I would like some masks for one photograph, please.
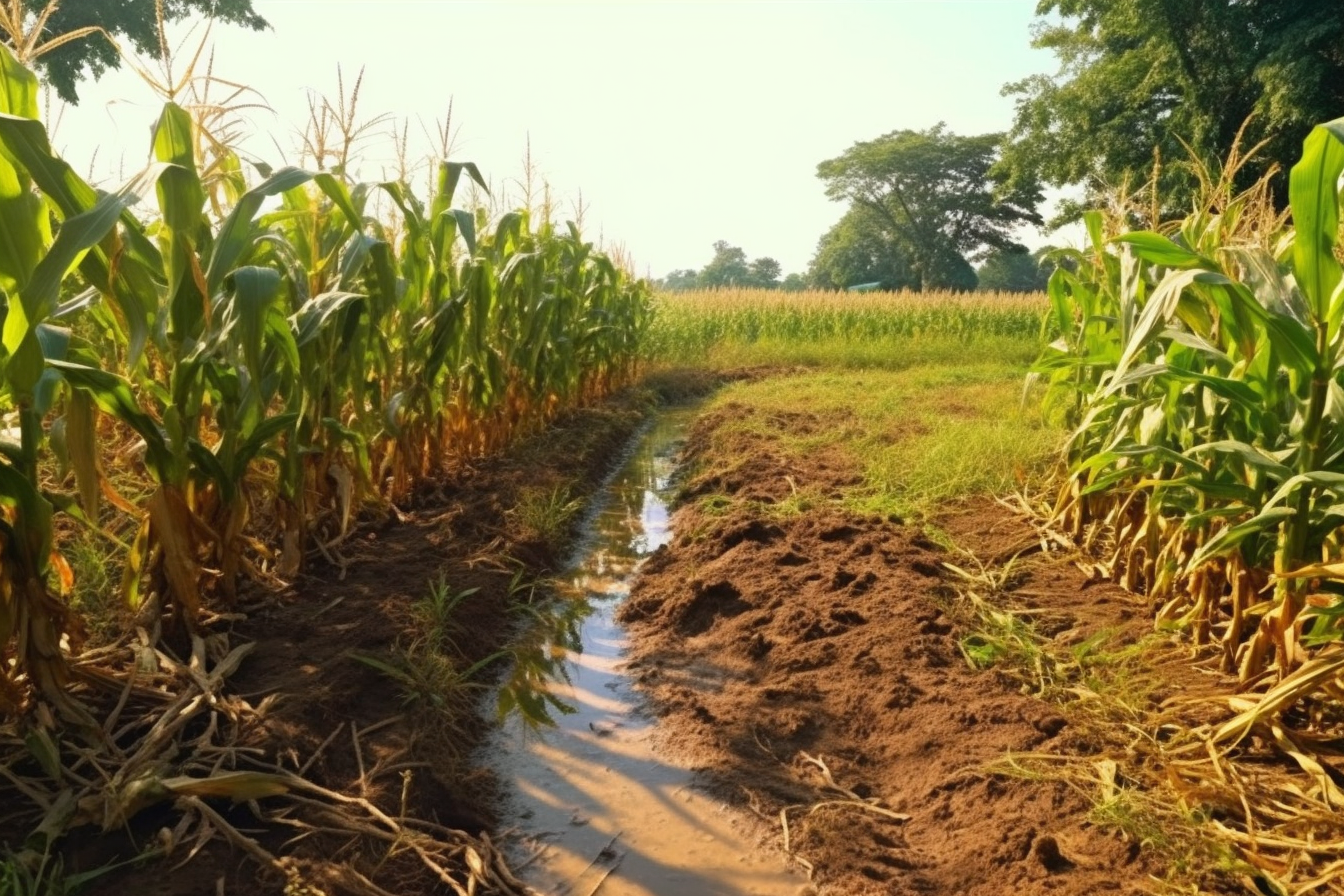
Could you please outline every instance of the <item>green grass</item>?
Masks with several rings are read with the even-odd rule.
[[[525,534],[541,541],[554,553],[559,553],[570,539],[575,518],[585,506],[583,499],[572,497],[569,486],[558,486],[550,489],[535,487],[530,487],[523,490],[513,511]]]
[[[999,493],[1019,487],[1048,467],[1058,446],[1059,431],[1048,425],[1034,405],[1021,406],[1024,366],[1001,362],[958,362],[958,366],[926,365],[899,370],[820,370],[733,384],[720,391],[707,410],[733,405],[747,407],[722,426],[716,436],[727,446],[737,434],[764,435],[778,451],[802,464],[822,453],[841,458],[859,474],[859,483],[842,487],[838,503],[854,511],[928,520],[946,501]],[[778,421],[801,409],[816,417],[816,425],[801,433]],[[814,506],[821,498],[810,492],[805,482],[798,482],[791,504]],[[715,451],[719,463],[729,465],[741,460]]]
[[[119,549],[99,533],[80,527],[71,527],[71,536],[63,546],[63,554],[73,573],[73,589],[69,596],[70,602],[85,622],[85,626],[93,644],[109,643],[127,628],[129,612],[120,596],[121,559]]]

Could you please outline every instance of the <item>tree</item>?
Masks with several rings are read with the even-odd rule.
[[[91,28],[99,28],[114,39],[128,41],[138,54],[159,55],[156,0],[68,0],[54,7],[45,23],[43,38],[49,39]],[[54,48],[34,61],[46,80],[64,101],[78,103],[77,83],[87,77],[98,78],[107,71],[119,68],[122,59],[117,49],[103,34],[93,33]],[[170,22],[193,16],[212,16],[218,22],[241,25],[257,30],[269,27],[267,22],[252,9],[253,0],[163,0],[164,18]],[[48,0],[21,0],[33,13],[41,13],[52,5]],[[15,35],[10,34],[5,39],[12,44]]]
[[[901,245],[889,237],[878,218],[862,206],[853,206],[819,241],[809,269],[808,278],[812,286],[821,289],[846,289],[857,284],[880,283],[883,290],[916,289],[919,282]]]
[[[846,200],[870,214],[863,220],[879,227],[888,241],[901,246],[921,289],[974,287],[974,272],[965,257],[975,250],[1011,246],[1013,229],[1021,223],[1042,224],[1037,208],[1042,198],[1038,184],[1026,174],[1011,184],[993,170],[1002,134],[963,137],[950,133],[942,123],[926,131],[897,130],[871,141],[856,143],[841,156],[818,164],[818,176],[825,182],[827,195],[835,201]]]
[[[783,266],[776,260],[769,257],[761,257],[749,262],[744,250],[721,240],[714,243],[715,254],[709,263],[698,273],[689,270],[673,271],[663,281],[664,288],[673,289],[743,287],[770,289],[779,288]]]
[[[777,260],[767,257],[755,259],[749,266],[749,275],[748,284],[755,287],[768,289],[777,288],[782,274],[782,266]]]
[[[698,272],[692,269],[678,269],[672,271],[660,280],[656,281],[657,285],[660,289],[671,291],[683,291],[696,289],[699,285]]]
[[[745,285],[751,277],[750,267],[743,249],[732,246],[725,241],[719,240],[712,245],[715,251],[714,257],[699,274],[699,286],[707,288],[737,286]]]
[[[785,292],[801,292],[806,290],[807,286],[807,280],[803,274],[797,273],[790,273],[783,280],[780,288]]]
[[[991,251],[977,270],[979,290],[1010,292],[1033,292],[1045,289],[1050,274],[1042,266],[1040,257],[1023,246],[1017,245]]]
[[[1044,182],[1059,185],[1083,184],[1092,195],[1108,186],[1141,185],[1152,173],[1155,157],[1161,161],[1158,191],[1173,206],[1186,207],[1198,186],[1183,140],[1203,166],[1215,171],[1231,149],[1239,129],[1253,113],[1242,147],[1269,140],[1240,174],[1236,186],[1243,187],[1275,166],[1285,172],[1299,156],[1302,141],[1313,125],[1344,114],[1344,14],[1333,0],[1039,0],[1033,46],[1053,50],[1061,62],[1058,76],[1037,75],[1005,86],[1004,94],[1017,96],[1015,120],[1000,168],[1014,182]],[[1286,176],[1275,181],[1276,198],[1286,201]]]

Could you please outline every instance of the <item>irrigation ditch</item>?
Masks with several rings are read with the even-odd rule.
[[[593,500],[577,548],[559,579],[562,591],[549,614],[534,622],[532,645],[504,682],[506,706],[537,698],[516,692],[518,687],[546,686],[553,727],[531,726],[522,713],[512,713],[481,755],[506,785],[502,824],[515,832],[511,843],[520,875],[542,893],[586,895],[597,892],[650,896],[665,894],[772,894],[796,892],[806,880],[787,869],[783,854],[762,847],[762,823],[698,788],[694,770],[658,749],[659,731],[623,661],[629,640],[616,615],[644,560],[671,542],[670,505],[676,456],[699,407],[692,405],[661,411],[637,437],[630,453]],[[540,679],[535,669],[555,662]]]

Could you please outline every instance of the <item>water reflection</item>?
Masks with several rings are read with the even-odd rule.
[[[626,594],[639,561],[671,540],[669,500],[677,453],[690,413],[673,411],[659,418],[637,443],[633,452],[606,486],[582,528],[586,534],[567,564],[569,573],[549,589],[552,593],[542,604],[514,600],[523,615],[518,636],[510,647],[514,657],[513,668],[499,688],[497,710],[501,719],[516,715],[523,725],[535,731],[556,724],[557,715],[570,715],[577,710],[563,695],[564,686],[573,686],[571,668],[580,665],[570,655],[584,652],[584,622],[600,611],[609,614]],[[531,586],[515,579],[516,590]],[[587,633],[589,638],[599,637],[595,631]]]
[[[626,636],[614,620],[615,607],[626,596],[639,562],[671,540],[668,509],[675,456],[694,411],[666,413],[640,441],[627,462],[612,479],[585,524],[586,535],[561,582],[562,598],[535,613],[532,627],[521,643],[514,672],[500,694],[501,705],[515,710],[491,745],[490,762],[513,792],[505,825],[519,832],[510,845],[528,883],[545,893],[619,893],[634,896],[779,894],[797,891],[800,880],[786,872],[781,860],[746,836],[739,816],[697,790],[692,772],[664,759],[654,749],[652,724],[621,665]],[[535,735],[533,715],[556,722]]]

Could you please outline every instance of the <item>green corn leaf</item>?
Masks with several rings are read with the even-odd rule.
[[[153,259],[158,253],[140,233],[140,224],[127,212],[122,212],[124,250],[116,266],[110,260],[111,246],[93,247],[83,258],[81,269],[90,283],[102,290],[114,303],[126,328],[130,361],[134,364],[140,358],[149,336],[149,324],[157,297],[154,281],[143,267],[144,259]],[[94,208],[99,202],[99,195],[72,170],[68,164],[53,153],[45,130],[38,121],[0,113],[0,143],[50,201],[57,213],[68,220]],[[130,191],[142,196],[152,184],[152,170],[149,183]]]
[[[295,334],[295,342],[301,348],[322,335],[343,310],[354,303],[363,301],[365,297],[359,294],[350,292],[328,292],[312,298],[291,317]]]
[[[1160,337],[1163,341],[1183,346],[1194,350],[1212,360],[1228,367],[1232,366],[1232,360],[1228,354],[1203,337],[1184,329],[1178,329],[1168,328],[1162,332]]]
[[[1341,265],[1334,255],[1339,229],[1339,179],[1344,170],[1344,117],[1315,127],[1304,142],[1302,159],[1291,169],[1289,193],[1296,233],[1293,248],[1293,272],[1315,321],[1322,322],[1339,316],[1335,307],[1341,299],[1335,293],[1342,279]]]
[[[36,572],[42,576],[47,569],[51,552],[53,535],[52,522],[53,510],[51,505],[40,493],[34,483],[30,481],[14,467],[6,463],[0,463],[0,504],[14,509],[16,517],[10,531],[26,553],[26,561],[36,565]]]
[[[1250,519],[1222,530],[1205,544],[1195,555],[1190,562],[1190,567],[1194,568],[1216,557],[1225,556],[1251,536],[1267,534],[1277,529],[1279,525],[1294,515],[1296,511],[1292,508],[1278,507],[1268,507]]]
[[[346,242],[339,261],[340,277],[336,288],[347,291],[358,291],[362,284],[365,268],[371,256],[373,248],[379,241],[373,237],[363,234],[357,234]]]
[[[189,113],[176,103],[171,101],[165,104],[155,127],[153,137],[153,151],[155,159],[160,162],[175,165],[195,172],[195,155],[193,137],[194,126]]]
[[[1317,366],[1317,351],[1313,333],[1309,324],[1289,315],[1270,312],[1265,321],[1266,335],[1285,367],[1291,368],[1303,377],[1310,377]]]
[[[145,440],[147,447],[147,458],[152,469],[159,473],[169,470],[172,464],[172,457],[164,432],[154,420],[142,410],[126,380],[106,371],[82,364],[53,360],[46,363],[60,372],[71,386],[86,391],[102,411],[127,424]]]
[[[446,202],[451,203],[455,194],[462,173],[465,172],[486,194],[490,195],[488,187],[478,167],[473,163],[464,163],[442,162],[441,169],[444,175],[440,182],[440,195],[444,197]]]
[[[1177,476],[1168,479],[1149,481],[1142,484],[1152,489],[1155,494],[1175,490],[1185,490],[1216,502],[1224,502],[1236,505],[1237,509],[1235,513],[1222,515],[1244,516],[1247,507],[1257,506],[1259,494],[1243,484],[1210,480],[1206,474],[1202,476]],[[1190,514],[1194,508],[1182,508],[1181,513]],[[1164,509],[1172,509],[1164,505]],[[1163,500],[1168,500],[1165,494]]]
[[[243,359],[252,377],[257,378],[263,376],[265,372],[262,362],[263,341],[270,311],[276,305],[282,281],[281,275],[275,269],[253,266],[244,266],[234,270],[225,278],[224,287],[230,297],[221,313],[223,331],[240,347]]]
[[[313,181],[318,187],[341,211],[349,227],[355,231],[360,231],[363,226],[363,216],[355,205],[350,192],[344,182],[328,173],[318,173],[313,175]]]
[[[68,356],[71,340],[71,331],[67,328],[41,324],[36,328],[35,336],[44,361],[57,360],[65,360]],[[33,388],[33,408],[39,417],[45,417],[55,403],[60,382],[60,373],[50,369],[44,369]]]
[[[392,246],[387,241],[379,240],[370,245],[369,256],[371,262],[373,297],[377,298],[380,311],[375,313],[375,318],[391,312],[398,300],[398,283],[395,266],[395,257]]]
[[[4,377],[12,397],[20,402],[31,401],[33,393],[45,370],[45,361],[35,327],[31,328],[24,323],[17,344],[10,348],[8,335],[6,339],[6,348],[10,353],[4,364]],[[25,320],[20,306],[11,306],[5,325],[6,331],[11,330],[13,319]]]
[[[261,234],[256,229],[254,219],[265,199],[284,193],[312,180],[312,173],[297,168],[287,167],[277,172],[256,187],[244,194],[222,224],[216,237],[205,276],[208,289],[213,296],[221,287],[225,276],[234,268]]]
[[[1286,501],[1301,487],[1305,485],[1337,494],[1344,494],[1344,474],[1320,470],[1313,472],[1296,475],[1285,481],[1266,503],[1265,507],[1274,507]]]
[[[1117,237],[1114,241],[1130,246],[1137,257],[1154,264],[1175,269],[1188,269],[1197,268],[1212,271],[1219,269],[1213,261],[1174,242],[1167,237],[1153,232],[1134,232]]]
[[[1201,270],[1181,270],[1170,273],[1160,282],[1140,314],[1113,374],[1114,380],[1122,379],[1130,367],[1166,327],[1175,314],[1184,291],[1200,278],[1209,275]],[[1105,394],[1115,391],[1113,386]]]
[[[40,116],[39,83],[35,74],[20,63],[8,45],[0,43],[0,112],[30,119],[36,119]]]
[[[1088,210],[1083,215],[1083,220],[1093,249],[1099,255],[1104,254],[1105,241],[1103,229],[1103,219],[1101,213],[1096,210]]]
[[[97,192],[77,175],[69,165],[52,152],[46,131],[40,122],[29,117],[5,113],[0,115],[0,139],[14,159],[33,179],[42,192],[51,197],[61,214],[67,217],[84,211],[93,206],[98,198]]]
[[[40,197],[33,192],[28,178],[0,155],[0,290],[15,297],[27,284],[51,239],[51,234],[48,209]]]
[[[276,438],[281,434],[292,429],[298,421],[299,415],[295,413],[283,413],[266,418],[239,444],[233,461],[234,467],[232,475],[241,478],[250,462]]]
[[[162,166],[153,166],[130,181],[116,193],[103,196],[85,210],[66,219],[56,237],[34,270],[30,279],[20,293],[18,304],[12,304],[4,323],[3,340],[6,349],[15,354],[31,330],[56,312],[61,286],[66,276],[87,251],[107,237],[130,205],[138,201],[162,172]],[[0,118],[0,138],[3,134],[4,119]],[[147,325],[141,320],[142,331],[147,333]]]
[[[266,323],[266,334],[269,347],[276,352],[283,367],[296,374],[301,369],[301,357],[288,316],[284,313],[281,302],[277,302],[269,308]]]
[[[221,496],[227,503],[236,498],[238,482],[230,473],[215,454],[196,439],[187,439],[187,452],[196,468],[219,487]]]
[[[1216,520],[1227,519],[1244,516],[1250,509],[1249,505],[1230,503],[1229,506],[1216,507],[1202,512],[1189,514],[1181,521],[1182,527],[1192,531],[1201,529],[1207,524]]]
[[[449,214],[457,221],[457,229],[467,247],[469,254],[475,255],[477,247],[475,221],[471,214],[463,210],[453,209]]]
[[[1268,312],[1287,315],[1303,323],[1310,322],[1309,312],[1299,289],[1271,252],[1259,247],[1234,247],[1223,248],[1226,256],[1235,263],[1239,271],[1239,279],[1259,301]]]
[[[1263,396],[1254,388],[1243,380],[1175,368],[1168,368],[1168,373],[1172,378],[1180,381],[1197,383],[1208,388],[1221,397],[1245,409],[1258,411],[1263,403]]]
[[[1206,452],[1234,455],[1248,465],[1263,470],[1277,478],[1285,480],[1292,476],[1291,468],[1248,443],[1232,440],[1223,440],[1194,446],[1186,452],[1191,456]]]

